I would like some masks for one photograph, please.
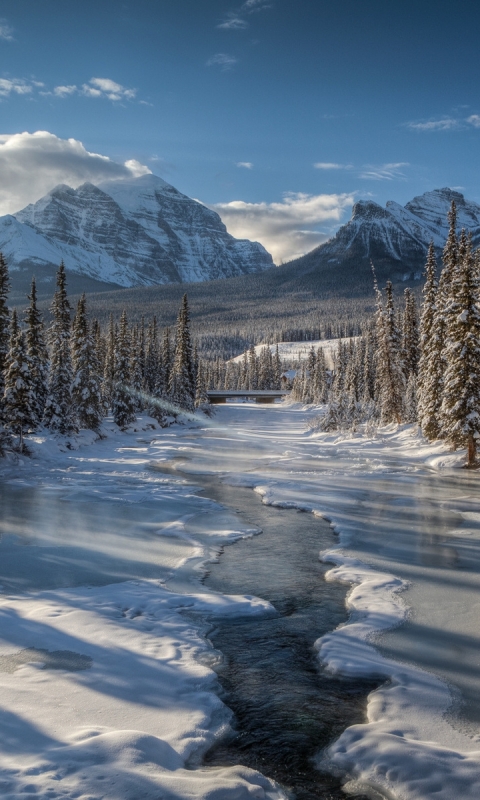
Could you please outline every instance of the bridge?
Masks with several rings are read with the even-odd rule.
[[[208,401],[212,404],[226,403],[227,399],[238,400],[248,400],[260,403],[273,403],[278,399],[282,399],[291,393],[287,390],[207,390]]]

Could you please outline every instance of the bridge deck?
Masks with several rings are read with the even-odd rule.
[[[244,399],[251,400],[258,402],[272,403],[277,399],[281,399],[291,393],[285,390],[209,390],[207,394],[209,401],[213,404],[220,403],[224,403],[229,399]]]

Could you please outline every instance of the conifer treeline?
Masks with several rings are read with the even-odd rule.
[[[51,307],[52,323],[46,331],[37,304],[36,284],[33,278],[28,308],[24,312],[23,320],[19,321],[15,310],[10,314],[7,305],[9,282],[6,261],[0,253],[0,447],[14,434],[18,436],[23,451],[23,435],[44,426],[65,436],[84,428],[99,432],[102,420],[110,409],[115,422],[122,428],[134,421],[136,413],[146,411],[161,424],[165,424],[166,410],[171,413],[179,409],[190,412],[207,401],[204,379],[206,373],[194,352],[190,335],[188,301],[185,294],[180,308],[174,337],[166,328],[161,342],[155,317],[149,324],[129,327],[125,311],[117,327],[110,317],[109,329],[104,336],[97,321],[89,322],[85,294],[80,298],[72,323],[71,314],[72,310],[67,296],[65,266],[61,264],[57,274],[56,289]]]
[[[371,421],[384,424],[417,421],[428,440],[443,439],[454,448],[467,447],[467,466],[475,466],[477,441],[480,437],[480,250],[473,251],[471,238],[464,229],[457,235],[457,215],[454,201],[449,216],[450,229],[443,253],[443,268],[438,280],[434,247],[432,242],[428,252],[425,274],[424,299],[418,326],[414,297],[409,289],[405,289],[405,304],[402,315],[395,314],[391,282],[387,283],[384,299],[376,284],[376,316],[360,338],[339,343],[333,371],[326,370],[322,351],[311,351],[309,361],[294,379],[293,398],[305,402],[328,402],[327,413],[315,423],[324,430],[355,427],[358,423]]]

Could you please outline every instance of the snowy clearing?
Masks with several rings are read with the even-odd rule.
[[[379,791],[399,800],[474,798],[480,797],[480,677],[478,671],[478,591],[480,584],[480,509],[477,474],[451,469],[463,456],[446,452],[444,445],[426,445],[410,426],[385,428],[369,438],[307,432],[304,421],[316,411],[295,406],[228,405],[220,408],[213,421],[163,430],[141,427],[121,435],[110,426],[109,438],[70,450],[37,437],[33,459],[3,466],[3,491],[14,493],[30,487],[59,500],[63,512],[45,526],[36,547],[53,560],[59,519],[65,524],[61,545],[73,533],[78,549],[68,562],[62,550],[61,571],[69,564],[64,587],[5,587],[0,606],[0,678],[4,727],[8,732],[0,759],[0,784],[5,798],[17,798],[29,792],[57,798],[140,798],[203,798],[211,800],[283,797],[270,781],[247,768],[207,769],[198,767],[203,751],[228,727],[229,713],[216,694],[216,678],[209,666],[215,656],[201,635],[199,615],[273,613],[266,602],[250,597],[225,597],[207,592],[198,582],[205,562],[216,557],[221,543],[256,531],[241,529],[235,516],[198,495],[175,471],[214,474],[230,484],[253,487],[267,505],[302,508],[329,519],[339,535],[339,547],[320,556],[334,565],[327,578],[353,584],[348,599],[350,622],[316,642],[320,660],[331,673],[383,677],[388,681],[369,697],[367,724],[350,727],[322,758],[345,771],[351,789]],[[126,530],[111,537],[78,509],[93,502],[96,508],[119,508],[117,523],[128,508],[139,563],[147,558],[149,539],[155,540],[156,575],[100,585],[100,579],[79,583],[78,561],[110,558],[122,547],[127,561],[133,554]],[[19,540],[35,535],[34,522],[23,519],[23,529],[3,530],[3,544],[13,548],[12,571],[20,556]]]
[[[306,361],[313,346],[316,352],[320,348],[325,352],[326,366],[331,369],[333,366],[333,355],[337,350],[340,341],[348,342],[350,339],[325,339],[318,340],[295,342],[279,342],[278,345],[279,356],[282,361]],[[268,347],[274,356],[277,345],[255,345],[255,351],[258,358],[264,347]],[[240,363],[243,359],[243,354],[231,359],[233,362]],[[352,341],[356,341],[359,337],[352,337]]]

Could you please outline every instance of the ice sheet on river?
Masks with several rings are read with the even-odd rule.
[[[331,671],[380,675],[390,681],[369,697],[368,723],[349,728],[331,748],[327,757],[358,781],[404,799],[477,800],[480,795],[478,625],[480,570],[480,513],[477,475],[433,471],[453,461],[442,445],[428,447],[408,429],[387,429],[371,440],[308,433],[304,421],[309,412],[296,407],[233,405],[220,406],[214,424],[201,429],[173,429],[114,438],[60,456],[52,450],[47,460],[17,470],[15,479],[47,482],[54,493],[60,485],[73,503],[95,491],[99,499],[121,504],[148,504],[153,498],[166,513],[155,535],[171,538],[160,578],[175,589],[169,592],[152,579],[100,587],[59,590],[4,598],[5,619],[20,621],[19,638],[9,642],[16,625],[7,626],[0,654],[32,648],[71,652],[92,658],[92,668],[63,673],[30,663],[0,675],[13,748],[2,758],[5,797],[53,788],[49,796],[102,798],[101,784],[118,771],[122,781],[118,790],[120,798],[157,798],[160,786],[167,798],[261,798],[281,796],[269,781],[246,770],[184,770],[229,720],[217,696],[205,644],[195,624],[178,610],[185,602],[206,612],[219,598],[198,597],[192,572],[216,553],[223,540],[251,532],[239,530],[180,480],[161,478],[155,468],[180,464],[184,473],[211,472],[230,483],[251,486],[269,503],[305,509],[328,518],[338,533],[340,549],[322,555],[334,563],[330,578],[352,582],[350,623],[318,641],[319,657]],[[268,611],[250,598],[221,601],[227,613]],[[125,650],[135,670],[123,673]],[[180,546],[177,553],[171,551],[172,535]],[[136,686],[135,669],[146,679]]]

